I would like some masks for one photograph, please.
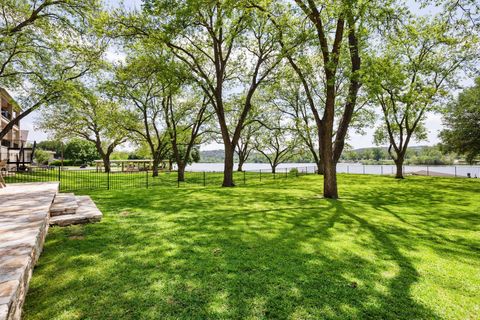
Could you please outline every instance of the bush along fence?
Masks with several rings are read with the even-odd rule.
[[[7,183],[48,182],[60,182],[60,189],[63,193],[84,190],[104,190],[128,188],[148,188],[158,186],[180,187],[186,185],[209,186],[220,186],[223,180],[223,173],[210,171],[191,171],[185,172],[185,180],[180,182],[176,171],[159,172],[158,177],[152,177],[152,171],[115,171],[110,173],[100,172],[94,169],[63,169],[59,167],[32,167],[27,171],[2,171],[1,173]],[[267,169],[234,172],[234,180],[237,185],[241,185],[271,181],[280,181],[284,179],[289,179],[308,174],[316,174],[316,166],[300,166],[298,167],[280,168],[274,173]],[[403,171],[407,174],[413,174],[431,176],[456,177],[480,177],[480,167],[464,166],[405,166]],[[391,165],[354,165],[338,164],[337,173],[391,175],[395,173]]]
[[[146,188],[161,186],[181,187],[185,185],[210,186],[220,186],[223,180],[223,172],[213,172],[209,171],[195,172],[191,171],[185,172],[184,181],[179,181],[178,176],[176,171],[169,171],[159,172],[158,177],[152,177],[152,171],[112,172],[108,173],[104,172],[100,172],[94,169],[61,169],[60,167],[50,168],[33,167],[26,171],[3,171],[2,174],[7,184],[12,183],[49,182],[60,182],[60,191],[65,192],[69,192],[85,190],[104,190]],[[279,180],[293,178],[303,175],[315,173],[315,167],[301,167],[277,169],[277,172],[273,173],[269,170],[263,170],[234,172],[234,180],[237,185],[244,185],[248,183],[254,183]]]

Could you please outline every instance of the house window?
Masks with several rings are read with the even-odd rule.
[[[1,113],[1,115],[5,118],[9,120],[11,120],[10,114],[7,110],[3,110],[2,108]]]

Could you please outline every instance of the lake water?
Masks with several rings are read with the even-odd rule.
[[[442,175],[461,176],[466,177],[469,172],[472,177],[480,177],[480,166],[468,166],[464,165],[450,166],[428,166],[422,165],[408,166],[404,166],[405,173],[420,173],[432,175]],[[354,163],[339,163],[337,166],[337,172],[341,173],[364,174],[394,174],[396,169],[394,165],[365,165]],[[195,163],[187,167],[186,171],[206,171],[211,172],[216,171],[218,172],[223,171],[223,163]],[[292,168],[298,168],[300,171],[315,172],[317,166],[313,163],[286,163],[284,164],[280,164],[277,168],[277,172],[283,172]],[[270,165],[265,163],[245,163],[243,169],[247,171],[255,171],[270,172],[271,170]],[[236,170],[237,165],[235,165]]]

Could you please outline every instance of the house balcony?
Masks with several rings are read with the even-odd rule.
[[[33,159],[33,149],[31,148],[24,148],[23,150],[23,154],[20,149],[21,148],[16,148],[12,149],[8,149],[7,156],[7,164],[16,164],[17,162],[26,163],[31,163]]]
[[[0,160],[5,168],[9,170],[20,170],[21,167],[25,167],[25,165],[30,165],[33,161],[35,149],[35,142],[30,141],[14,140],[8,140],[4,139],[1,141],[0,152]]]

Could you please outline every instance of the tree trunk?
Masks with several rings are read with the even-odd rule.
[[[239,161],[237,170],[238,172],[242,172],[243,170],[243,165],[245,161],[242,156],[239,156]]]
[[[272,174],[275,174],[276,172],[276,166],[271,166],[272,172]]]
[[[224,171],[224,179],[222,185],[224,187],[234,187],[235,185],[233,179],[234,156],[234,149],[231,143],[225,143],[225,150]]]
[[[111,172],[110,155],[111,154],[106,154],[102,156],[102,158],[104,166],[104,171],[105,173],[109,173]]]
[[[324,196],[325,198],[336,199],[338,198],[337,179],[336,174],[336,165],[333,160],[328,159],[330,160],[328,161],[324,161]]]
[[[317,166],[317,173],[318,175],[322,175],[324,174],[324,170],[323,163],[321,159],[320,158],[316,164]]]
[[[178,181],[184,182],[185,180],[185,172],[186,164],[181,162],[179,163],[177,163],[178,171]]]
[[[320,133],[322,146],[321,147],[321,152],[322,152],[320,157],[323,163],[324,175],[324,188],[323,197],[331,199],[338,199],[338,193],[336,171],[336,163],[333,156],[332,135],[333,129],[333,125],[334,95],[333,93],[326,91],[331,95],[327,97],[326,110],[329,111],[328,117],[331,121],[325,121],[325,125],[321,127]]]
[[[395,178],[400,179],[404,179],[403,170],[403,165],[404,159],[403,157],[399,157],[395,162],[396,166],[396,174]]]
[[[154,157],[153,164],[153,166],[152,171],[153,169],[152,177],[158,177],[159,173],[158,166],[159,168],[160,159],[158,157]]]

